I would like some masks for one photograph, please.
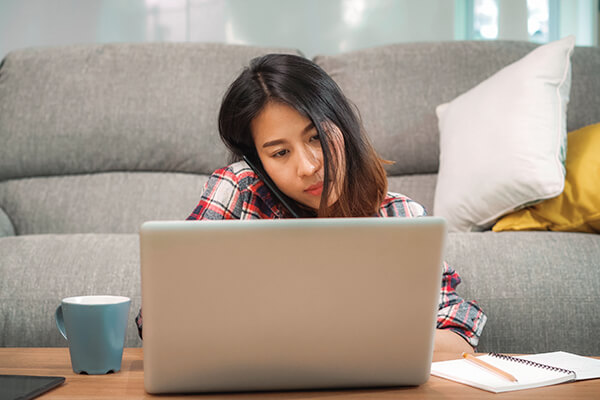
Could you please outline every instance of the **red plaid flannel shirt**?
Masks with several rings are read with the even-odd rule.
[[[273,219],[290,217],[288,211],[274,198],[269,190],[248,166],[245,162],[238,162],[214,172],[205,185],[199,203],[187,220],[220,219]],[[471,346],[476,347],[487,318],[476,301],[466,301],[457,295],[455,290],[461,280],[457,272],[444,262],[437,322],[437,329],[450,329],[466,339]],[[388,193],[378,213],[378,217],[418,217],[426,215],[424,207],[405,196],[394,193]],[[141,338],[142,334],[142,314],[141,309],[136,320]]]

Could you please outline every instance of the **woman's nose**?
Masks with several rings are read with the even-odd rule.
[[[315,174],[321,168],[322,164],[322,155],[318,154],[318,152],[313,149],[308,148],[303,151],[299,152],[298,167],[298,175],[302,177],[303,176],[309,176]]]

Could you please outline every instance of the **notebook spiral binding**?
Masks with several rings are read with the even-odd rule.
[[[487,355],[494,357],[531,366],[548,370],[576,376],[575,371],[570,370],[556,367],[528,360],[518,358],[503,354],[491,352]]]

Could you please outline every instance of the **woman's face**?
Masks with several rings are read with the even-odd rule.
[[[314,209],[319,209],[323,187],[324,169],[323,154],[317,131],[310,120],[289,106],[279,103],[272,102],[267,104],[258,116],[251,122],[251,129],[256,150],[266,172],[280,190],[286,195],[296,201]],[[343,172],[343,138],[338,128],[333,126],[334,132],[329,132],[334,139],[335,151],[338,155],[337,170]],[[333,183],[328,202],[329,206],[335,203],[339,197],[340,176]]]

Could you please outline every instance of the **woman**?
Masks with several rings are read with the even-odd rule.
[[[294,55],[271,54],[253,60],[229,88],[223,99],[219,115],[219,131],[221,138],[232,153],[232,164],[214,172],[207,182],[199,203],[187,220],[310,217],[416,217],[426,215],[421,205],[402,195],[387,192],[387,179],[382,163],[367,138],[356,113],[335,82],[317,65],[306,59]],[[444,262],[444,267],[435,343],[435,351],[460,352],[473,352],[487,318],[475,302],[466,302],[454,292],[460,281],[459,275]],[[141,332],[141,312],[137,321]]]

